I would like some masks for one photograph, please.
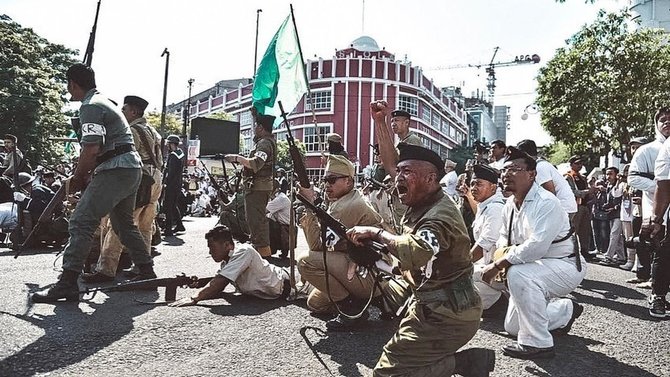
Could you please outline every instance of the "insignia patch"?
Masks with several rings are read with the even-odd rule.
[[[81,125],[82,137],[89,136],[99,136],[104,138],[106,134],[106,130],[104,126],[99,124],[93,123],[85,123]]]
[[[425,241],[432,249],[435,256],[440,250],[440,246],[437,238],[432,231],[426,229],[422,229],[417,233],[418,237]]]
[[[338,235],[332,230],[332,229],[328,228],[326,230],[325,245],[327,249],[333,248],[337,243],[340,239]]]
[[[260,158],[261,160],[266,161],[267,159],[267,154],[265,152],[261,151],[257,151],[256,153],[255,151],[255,156]]]

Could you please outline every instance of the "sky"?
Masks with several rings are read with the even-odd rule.
[[[305,59],[332,58],[336,50],[348,47],[353,40],[363,35],[370,36],[400,60],[406,59],[423,68],[424,74],[440,86],[461,86],[465,95],[486,90],[486,75],[484,68],[436,69],[445,66],[489,63],[496,47],[500,47],[494,62],[512,61],[518,55],[539,54],[541,63],[497,68],[495,105],[510,106],[510,125],[507,136],[508,145],[530,137],[543,146],[552,140],[540,127],[540,115],[533,111],[525,121],[520,117],[535,100],[536,77],[540,69],[579,27],[594,20],[599,9],[615,11],[628,5],[626,0],[598,0],[593,4],[580,0],[566,0],[565,4],[550,0],[336,0],[254,0],[234,1],[212,0],[102,0],[92,66],[95,70],[99,91],[120,103],[127,94],[138,95],[148,100],[150,110],[161,110],[165,63],[161,54],[166,47],[170,52],[167,104],[176,102],[188,97],[188,79],[194,79],[193,94],[206,89],[220,80],[253,76],[257,8],[261,9],[258,42],[258,60],[260,60],[270,40],[289,12],[289,4],[293,4],[297,27]],[[93,22],[97,0],[0,0],[0,12],[51,41],[78,50],[83,57]]]

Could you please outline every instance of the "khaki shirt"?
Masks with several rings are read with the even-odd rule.
[[[337,200],[330,202],[327,212],[334,218],[338,220],[348,229],[357,226],[372,226],[381,227],[382,217],[368,204],[360,193],[355,189]],[[304,216],[301,219],[301,225],[304,231],[310,250],[317,251],[325,251],[321,241],[321,232],[319,219],[310,211],[306,211]],[[345,240],[341,240],[335,245],[334,249],[340,251],[346,251],[347,244]]]
[[[420,146],[424,146],[419,136],[413,132],[409,132],[407,136],[404,139],[400,140],[400,142],[408,144]]]
[[[249,153],[249,158],[251,169],[245,168],[244,173],[247,178],[247,182],[251,183],[250,188],[253,191],[272,191],[273,187],[274,168],[276,157],[276,144],[273,136],[269,135],[259,139],[256,143],[254,149]]]
[[[130,126],[136,149],[139,154],[144,165],[153,165],[158,169],[162,169],[163,159],[161,144],[162,138],[160,134],[151,125],[147,124],[146,118],[141,117],[131,122]],[[148,144],[148,147],[143,141],[142,135]],[[151,151],[147,149],[151,147]],[[154,165],[156,162],[158,166]]]

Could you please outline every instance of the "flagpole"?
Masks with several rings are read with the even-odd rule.
[[[315,128],[315,132],[319,137],[321,141],[321,155],[324,156],[325,142],[325,136],[319,130],[316,117],[313,97],[312,97],[310,88],[309,81],[307,74],[307,69],[304,69],[304,79],[306,84],[308,97],[310,102],[310,106],[312,114],[312,120]],[[295,20],[293,8],[292,4],[290,4],[290,9],[291,17],[294,27],[296,34],[296,41],[298,46],[298,50],[303,67],[305,66],[304,59],[300,42],[299,35],[297,27]],[[321,165],[322,168],[322,162]]]

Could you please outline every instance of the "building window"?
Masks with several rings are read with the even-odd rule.
[[[318,168],[306,168],[307,174],[310,180],[311,181],[318,187],[319,182],[323,176],[324,172],[324,169]]]
[[[449,122],[444,119],[442,119],[440,130],[443,134],[448,135],[449,131]]]
[[[429,107],[425,106],[423,106],[422,109],[422,118],[425,123],[429,125],[431,124],[431,110]]]
[[[399,95],[399,104],[398,106],[399,110],[407,111],[410,115],[414,116],[418,116],[418,100],[416,97],[412,97],[405,95]]]
[[[449,135],[452,139],[456,139],[456,130],[452,125],[449,129]]]
[[[253,117],[252,116],[251,111],[244,111],[240,113],[239,112],[239,117],[240,127],[243,127],[252,125],[253,121]]]
[[[241,131],[240,148],[240,154],[243,155],[248,155],[251,150],[253,146],[252,140],[253,134],[252,130],[248,129],[250,130],[245,130]]]
[[[275,134],[275,139],[277,142],[281,141],[286,140],[287,136],[287,131],[280,131],[276,133]]]
[[[441,118],[439,114],[440,113],[434,112],[432,117],[431,122],[432,127],[436,130],[440,130]]]
[[[303,142],[307,153],[325,151],[327,147],[327,143],[325,141],[327,133],[331,132],[331,125],[318,125],[318,133],[314,126],[308,126],[304,128],[303,135],[304,133]]]
[[[331,91],[321,91],[317,92],[311,92],[312,100],[307,95],[305,98],[305,111],[312,111],[312,103],[314,103],[314,110],[329,110],[331,107]]]

